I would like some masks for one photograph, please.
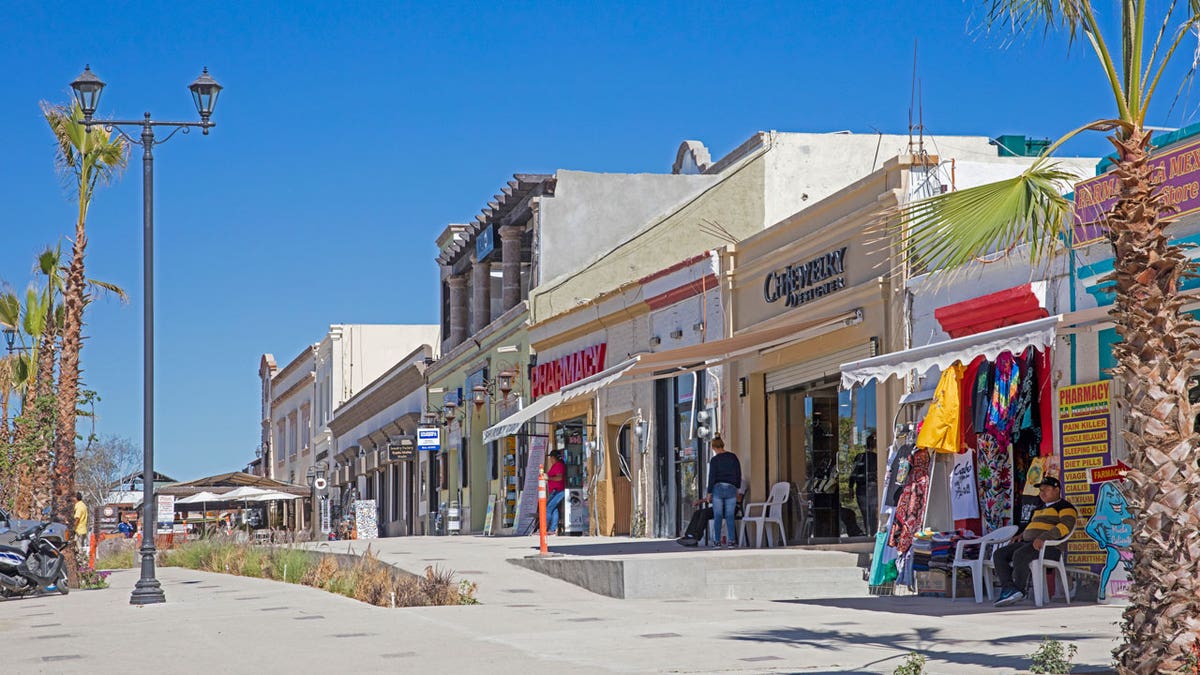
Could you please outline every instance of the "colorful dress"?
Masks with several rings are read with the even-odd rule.
[[[914,534],[922,528],[930,473],[930,453],[923,449],[918,449],[910,456],[911,468],[897,506],[892,529],[888,544],[896,549],[899,555],[904,555],[911,548]]]
[[[981,434],[978,439],[977,473],[979,484],[980,514],[985,534],[1012,523],[1013,483],[1011,463],[1008,446],[1000,446],[995,437],[990,434]]]

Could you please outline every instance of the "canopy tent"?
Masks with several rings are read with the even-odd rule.
[[[242,472],[230,472],[165,486],[154,490],[160,494],[169,494],[178,497],[185,497],[203,491],[207,491],[220,494],[239,487],[248,486],[287,493],[300,496],[307,496],[312,491],[307,486],[291,484]]]
[[[658,352],[639,354],[605,370],[564,387],[557,392],[543,396],[530,405],[484,431],[483,442],[488,443],[518,432],[526,422],[555,406],[577,397],[590,394],[619,380],[634,382],[665,378],[715,366],[750,353],[785,347],[798,341],[810,339],[830,331],[860,323],[864,314],[860,308],[836,316],[808,322],[793,322],[744,332],[732,337]]]
[[[271,494],[272,491],[250,486],[243,486],[221,494],[219,496],[219,500],[224,501],[247,501],[265,495]]]
[[[1044,348],[1052,346],[1059,326],[1064,320],[1063,314],[1040,319],[922,346],[847,363],[841,366],[841,387],[847,390],[875,379],[882,381],[894,375],[902,376],[913,370],[923,373],[936,366],[943,370],[956,362],[968,363],[981,354],[992,361],[1003,352],[1019,353],[1030,346]]]

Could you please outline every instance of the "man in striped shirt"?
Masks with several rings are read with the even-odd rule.
[[[1037,559],[1041,550],[1046,549],[1044,558],[1057,561],[1063,554],[1056,545],[1046,548],[1046,542],[1065,538],[1074,528],[1078,514],[1074,506],[1061,497],[1061,485],[1058,479],[1052,476],[1046,476],[1037,485],[1042,506],[1034,511],[1029,522],[1014,538],[1010,543],[996,551],[994,558],[995,566],[1002,588],[1000,597],[994,604],[999,607],[1015,604],[1026,597],[1025,593],[1031,578],[1030,564]]]

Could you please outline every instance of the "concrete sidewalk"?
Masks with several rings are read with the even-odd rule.
[[[127,604],[137,573],[131,570],[114,573],[111,589],[0,602],[0,641],[11,647],[4,660],[7,672],[54,672],[126,673],[143,670],[147,649],[155,655],[153,671],[171,673],[259,673],[289,670],[351,672],[421,671],[443,673],[484,670],[497,673],[692,672],[892,672],[908,651],[919,650],[929,656],[929,673],[1002,673],[1029,668],[1027,657],[1044,635],[1079,645],[1076,672],[1104,672],[1117,636],[1118,607],[1081,604],[1037,609],[1028,604],[1004,611],[962,600],[868,597],[798,601],[621,600],[600,596],[505,561],[531,552],[532,538],[420,537],[370,541],[382,558],[417,573],[431,563],[450,569],[479,585],[480,606],[385,609],[297,585],[171,568],[159,568],[168,603],[138,609]],[[347,542],[333,542],[328,548],[345,553]],[[366,542],[350,542],[359,553]]]

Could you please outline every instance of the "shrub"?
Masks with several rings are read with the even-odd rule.
[[[134,550],[118,550],[99,556],[96,561],[96,569],[103,570],[125,569],[134,567],[137,558]]]
[[[906,656],[904,660],[895,670],[893,675],[921,675],[925,672],[924,669],[926,661],[926,657],[922,654],[915,652],[911,652]]]
[[[1064,674],[1069,673],[1073,667],[1071,661],[1077,653],[1077,646],[1071,643],[1065,647],[1059,641],[1044,637],[1042,642],[1034,653],[1030,655],[1033,664],[1029,670],[1033,673],[1043,673]]]
[[[176,566],[205,571],[256,577],[307,585],[380,606],[408,607],[434,605],[477,604],[475,584],[466,580],[456,580],[453,571],[428,566],[423,577],[407,574],[379,560],[369,549],[350,566],[343,566],[335,556],[289,547],[265,548],[221,538],[211,538],[187,543],[177,548],[161,552],[159,560],[162,566]]]

